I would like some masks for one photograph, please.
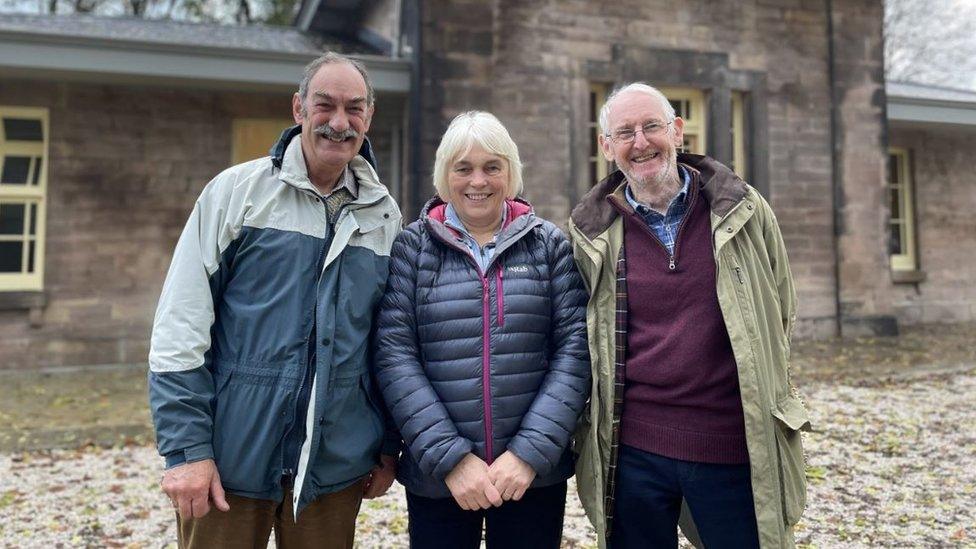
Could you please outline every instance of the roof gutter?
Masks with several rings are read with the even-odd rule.
[[[294,90],[306,64],[320,52],[281,52],[180,44],[162,44],[145,41],[40,34],[20,31],[0,31],[0,76],[38,78],[140,85],[157,84],[250,91]],[[405,93],[410,90],[410,63],[404,60],[372,55],[350,55],[366,64],[377,92]]]

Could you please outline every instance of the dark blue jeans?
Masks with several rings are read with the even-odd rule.
[[[725,465],[694,462],[672,459],[627,446],[620,445],[613,522],[609,544],[612,549],[649,548],[677,548],[677,525],[683,497],[687,503],[702,541],[708,549],[734,548],[738,549],[759,548],[758,534],[748,465]]]
[[[561,540],[567,485],[565,481],[555,485],[527,490],[520,501],[506,501],[502,506],[476,511],[468,511],[461,509],[453,498],[426,498],[407,492],[410,546],[414,549],[476,549],[480,546],[483,522],[487,549],[559,549]]]

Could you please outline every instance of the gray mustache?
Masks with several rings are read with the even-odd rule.
[[[323,124],[313,129],[313,133],[331,139],[337,139],[358,138],[360,134],[352,128],[348,128],[343,131],[337,131],[327,124]]]

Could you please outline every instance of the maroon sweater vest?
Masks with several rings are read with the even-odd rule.
[[[620,437],[621,443],[670,458],[699,462],[726,464],[748,463],[743,414],[735,360],[718,301],[708,205],[699,191],[697,176],[691,183],[690,204],[678,233],[675,249],[675,270],[669,268],[669,253],[638,214],[623,214],[627,265],[628,321],[625,388]]]

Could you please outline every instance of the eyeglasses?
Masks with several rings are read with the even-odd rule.
[[[633,142],[636,136],[636,131],[632,128],[621,128],[605,136],[617,143],[626,144]],[[670,121],[664,124],[658,121],[651,121],[641,126],[641,130],[645,138],[648,139],[659,134],[674,122]]]

